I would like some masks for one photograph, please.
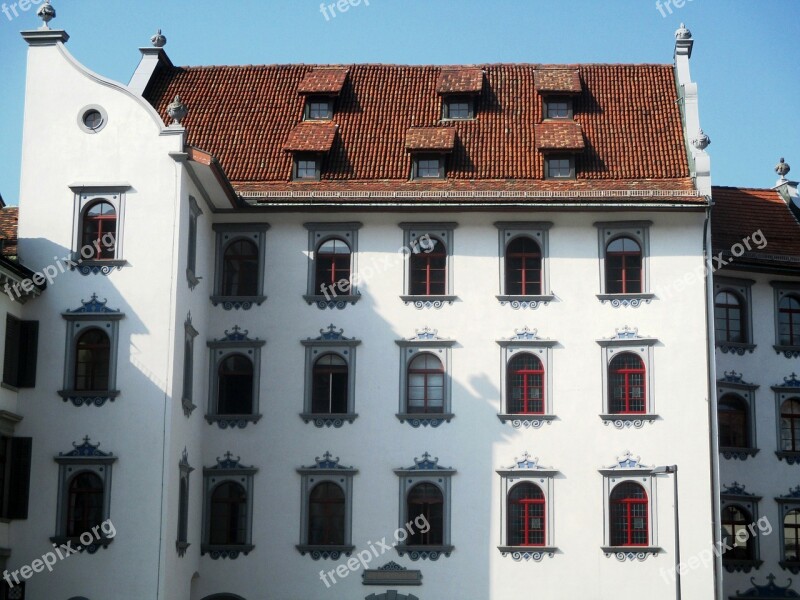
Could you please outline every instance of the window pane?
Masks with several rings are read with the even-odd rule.
[[[226,296],[256,296],[258,291],[258,278],[259,264],[258,247],[251,240],[238,240],[228,245],[224,253],[223,270],[222,294]]]

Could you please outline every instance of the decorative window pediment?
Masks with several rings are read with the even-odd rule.
[[[454,416],[451,410],[451,349],[456,340],[439,337],[438,330],[425,327],[410,338],[395,341],[400,348],[400,396],[397,417],[401,422],[407,422],[413,427],[428,426],[437,427],[444,422],[449,422]]]
[[[417,586],[422,585],[422,575],[420,570],[411,570],[393,561],[375,569],[365,569],[362,575],[362,585],[397,586]],[[403,598],[408,598],[408,600],[416,600],[415,596],[406,596],[398,595],[396,600],[403,600]],[[377,596],[372,595],[367,597],[367,600],[375,598],[383,598],[385,594]]]
[[[754,577],[749,579],[753,586],[748,590],[743,592],[737,591],[735,596],[731,596],[731,600],[748,599],[756,598],[764,600],[779,600],[795,598],[800,598],[800,594],[791,589],[792,582],[791,578],[785,587],[778,586],[775,582],[775,576],[771,573],[766,577],[767,581],[766,585],[758,585]]]

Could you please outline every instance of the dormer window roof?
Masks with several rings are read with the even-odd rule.
[[[334,97],[341,94],[349,70],[340,68],[317,68],[308,72],[298,86],[298,94],[305,95],[333,96]]]
[[[460,68],[453,68],[443,69],[440,74],[437,83],[436,90],[439,95],[476,95],[481,93],[483,85],[484,75],[483,70],[479,68],[464,67]]]
[[[534,76],[536,91],[543,95],[558,94],[556,95],[579,94],[582,90],[580,76],[577,69],[537,69]]]
[[[293,153],[293,162],[292,179],[298,181],[319,180],[321,176],[323,158],[330,152],[336,135],[337,126],[329,122],[304,122],[297,125],[291,132],[284,146],[284,151]]]
[[[553,151],[562,152],[575,152],[582,151],[585,147],[585,142],[581,125],[573,121],[568,121],[564,122],[546,122],[534,126],[535,143],[537,150],[545,152]]]
[[[453,127],[417,127],[408,130],[406,136],[406,149],[410,152],[418,152],[449,153],[453,151],[455,144],[456,132]]]

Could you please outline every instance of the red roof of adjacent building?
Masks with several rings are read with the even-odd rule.
[[[556,122],[547,122],[540,124],[535,127],[536,140],[536,148],[543,150],[582,150],[585,146],[583,134],[580,124],[573,121],[560,121]]]
[[[501,64],[470,67],[482,71],[482,89],[476,100],[476,119],[443,123],[454,130],[459,141],[448,161],[447,182],[423,183],[409,181],[411,159],[406,148],[406,133],[412,128],[443,127],[441,97],[437,92],[443,73],[459,67],[375,65],[347,65],[348,77],[335,106],[333,121],[340,126],[318,182],[291,182],[292,156],[283,149],[293,141],[292,132],[303,119],[304,99],[300,85],[312,73],[331,68],[307,65],[160,68],[144,94],[166,120],[166,107],[178,93],[190,110],[183,123],[188,132],[188,144],[215,155],[237,191],[291,192],[295,190],[340,191],[354,190],[399,191],[429,185],[430,189],[475,192],[558,190],[631,190],[635,193],[657,190],[694,190],[690,177],[672,66],[662,65],[590,65],[559,67],[561,71],[577,74],[582,91],[574,97],[575,120],[585,133],[585,148],[576,154],[577,179],[572,182],[544,181],[544,156],[537,148],[536,125],[542,123],[542,101],[535,84],[537,74],[547,67],[531,64]],[[701,195],[690,194],[667,201],[705,203]]]
[[[336,134],[336,125],[332,122],[301,122],[290,133],[288,138],[284,146],[284,150],[295,152],[314,152],[325,153],[329,152],[333,144]]]
[[[16,256],[17,252],[17,234],[18,212],[18,207],[14,206],[8,206],[0,210],[0,240],[2,240],[2,256]]]
[[[731,187],[714,187],[712,191],[713,205],[711,216],[713,252],[715,256],[722,252],[724,257],[732,259],[730,268],[735,269],[737,263],[754,263],[766,266],[789,266],[800,269],[800,223],[781,195],[777,191],[769,189],[755,189]],[[741,244],[746,252],[740,257],[733,257],[731,250],[735,244]],[[757,232],[761,232],[766,242],[757,245],[760,238]],[[749,240],[750,250],[746,249],[745,239]],[[751,240],[756,233],[756,241]]]

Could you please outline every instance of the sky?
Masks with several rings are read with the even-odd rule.
[[[543,63],[672,63],[675,31],[684,21],[696,39],[691,65],[693,79],[698,83],[701,125],[711,138],[712,178],[715,185],[770,187],[778,181],[773,169],[781,156],[796,167],[794,177],[800,176],[800,48],[797,35],[800,0],[362,0],[342,12],[336,6],[322,10],[320,0],[190,0],[50,0],[58,13],[50,28],[66,30],[71,37],[66,48],[90,70],[127,84],[140,58],[139,47],[146,46],[158,27],[169,38],[165,49],[175,65],[318,63],[468,64],[506,62]],[[35,13],[42,0],[0,0],[0,193],[8,204],[18,203],[27,46],[18,32],[41,25]]]

